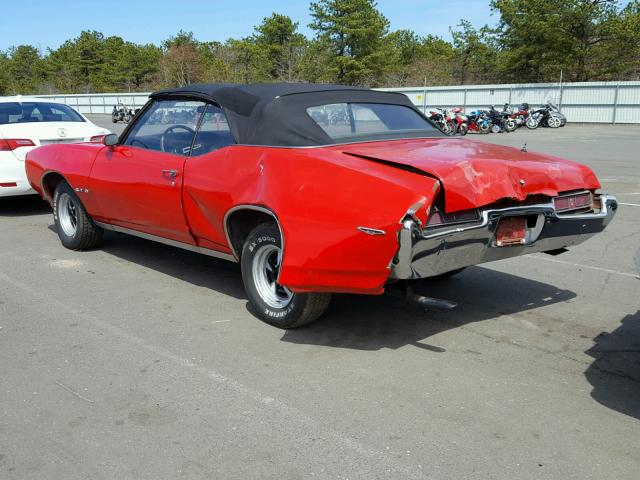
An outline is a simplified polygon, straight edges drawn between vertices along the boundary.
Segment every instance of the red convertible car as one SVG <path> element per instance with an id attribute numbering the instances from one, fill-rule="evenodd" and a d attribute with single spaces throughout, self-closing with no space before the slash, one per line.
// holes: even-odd
<path id="1" fill-rule="evenodd" d="M 77 250 L 97 247 L 105 229 L 123 232 L 240 263 L 246 293 L 257 317 L 282 329 L 300 326 L 318 318 L 327 307 L 332 293 L 381 294 L 388 284 L 453 273 L 464 267 L 534 252 L 559 253 L 603 230 L 615 215 L 616 197 L 595 192 L 601 186 L 590 168 L 564 159 L 443 135 L 404 95 L 343 86 L 299 84 L 272 84 L 254 85 L 202 84 L 156 92 L 120 137 L 109 135 L 100 143 L 50 145 L 38 148 L 28 153 L 26 166 L 31 186 L 53 205 L 55 224 L 64 247 Z"/>

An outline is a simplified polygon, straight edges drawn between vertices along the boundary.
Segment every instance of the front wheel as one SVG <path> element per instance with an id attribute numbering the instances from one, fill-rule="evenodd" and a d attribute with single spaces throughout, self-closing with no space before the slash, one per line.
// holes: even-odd
<path id="1" fill-rule="evenodd" d="M 551 128 L 558 128 L 560 127 L 562 122 L 560 118 L 554 115 L 552 115 L 548 118 L 547 123 L 547 125 Z"/>
<path id="2" fill-rule="evenodd" d="M 82 250 L 94 248 L 99 245 L 102 239 L 103 230 L 95 224 L 86 211 L 72 188 L 66 182 L 61 182 L 56 188 L 53 199 L 53 210 L 54 220 L 61 243 L 67 248 L 74 250 Z"/>
<path id="3" fill-rule="evenodd" d="M 279 230 L 274 223 L 265 223 L 256 227 L 248 236 L 243 247 L 241 259 L 242 276 L 247 296 L 258 317 L 265 322 L 280 328 L 286 329 L 299 327 L 312 322 L 322 315 L 329 305 L 331 294 L 325 293 L 294 293 L 284 286 L 278 283 L 279 272 L 282 259 L 282 243 Z"/>

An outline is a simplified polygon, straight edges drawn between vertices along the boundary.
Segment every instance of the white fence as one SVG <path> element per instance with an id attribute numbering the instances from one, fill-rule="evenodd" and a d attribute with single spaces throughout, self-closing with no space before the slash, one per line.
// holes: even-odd
<path id="1" fill-rule="evenodd" d="M 532 107 L 543 104 L 550 100 L 559 105 L 562 112 L 566 115 L 569 122 L 612 123 L 640 123 L 640 82 L 590 82 L 555 84 L 516 84 L 410 88 L 399 88 L 381 89 L 404 93 L 418 106 L 422 108 L 436 107 L 461 106 L 467 111 L 478 109 L 485 109 L 492 105 L 499 107 L 506 103 L 512 104 L 529 103 Z"/>
<path id="2" fill-rule="evenodd" d="M 609 123 L 640 123 L 640 82 L 594 82 L 554 84 L 516 84 L 457 86 L 393 88 L 386 88 L 382 90 L 404 93 L 420 108 L 462 106 L 467 111 L 481 108 L 485 109 L 492 105 L 499 107 L 505 103 L 516 104 L 527 102 L 533 107 L 551 100 L 558 104 L 570 122 Z M 107 94 L 44 95 L 40 97 L 68 104 L 83 113 L 98 114 L 109 114 L 116 103 L 121 102 L 131 107 L 138 108 L 146 103 L 149 93 L 111 93 Z"/>
<path id="3" fill-rule="evenodd" d="M 113 106 L 121 102 L 131 108 L 138 108 L 144 105 L 147 101 L 150 93 L 107 93 L 85 94 L 66 94 L 44 95 L 35 95 L 37 97 L 69 105 L 81 113 L 86 114 L 111 114 Z"/>

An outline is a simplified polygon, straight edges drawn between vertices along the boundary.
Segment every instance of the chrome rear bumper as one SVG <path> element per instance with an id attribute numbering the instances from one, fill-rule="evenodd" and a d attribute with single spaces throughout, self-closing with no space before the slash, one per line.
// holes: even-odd
<path id="1" fill-rule="evenodd" d="M 551 251 L 579 244 L 605 229 L 614 216 L 617 208 L 617 201 L 614 196 L 602 194 L 595 197 L 600 209 L 595 212 L 583 214 L 561 214 L 557 212 L 553 203 L 495 209 L 482 210 L 479 222 L 471 224 L 460 224 L 447 228 L 421 230 L 418 224 L 412 219 L 405 220 L 399 233 L 399 250 L 391 265 L 390 279 L 416 279 L 434 276 L 460 268 L 531 253 Z M 526 233 L 526 243 L 521 245 L 505 246 L 496 246 L 495 233 L 501 217 L 526 216 L 530 218 Z"/>

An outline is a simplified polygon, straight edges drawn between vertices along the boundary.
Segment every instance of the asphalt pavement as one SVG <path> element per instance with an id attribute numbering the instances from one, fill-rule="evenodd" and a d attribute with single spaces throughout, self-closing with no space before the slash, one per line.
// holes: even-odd
<path id="1" fill-rule="evenodd" d="M 537 254 L 471 268 L 450 279 L 425 283 L 423 292 L 460 303 L 452 312 L 424 312 L 393 297 L 337 296 L 323 319 L 305 328 L 284 332 L 257 321 L 248 311 L 238 265 L 125 235 L 107 233 L 103 248 L 87 252 L 72 252 L 60 246 L 49 208 L 35 197 L 0 199 L 0 479 L 243 479 L 595 479 L 638 480 L 640 468 L 640 126 L 568 126 L 559 130 L 520 130 L 511 134 L 469 135 L 469 140 L 495 142 L 568 157 L 589 164 L 602 180 L 604 191 L 617 194 L 621 203 L 616 218 L 604 233 L 558 257 Z M 107 116 L 96 121 L 113 128 Z"/>

